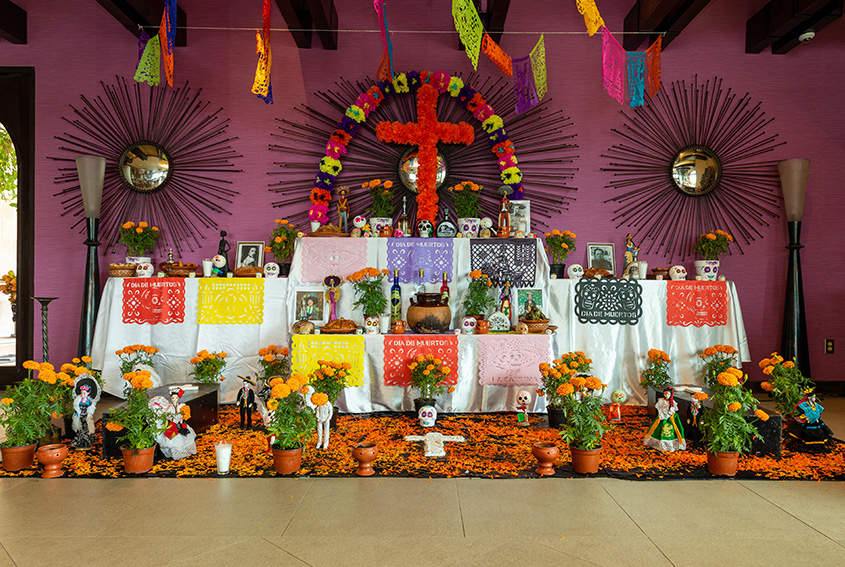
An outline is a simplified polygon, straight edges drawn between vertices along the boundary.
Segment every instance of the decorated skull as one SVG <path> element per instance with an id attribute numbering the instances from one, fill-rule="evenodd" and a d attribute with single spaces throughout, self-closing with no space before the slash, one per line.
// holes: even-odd
<path id="1" fill-rule="evenodd" d="M 687 271 L 685 267 L 680 265 L 674 265 L 670 270 L 669 274 L 671 280 L 676 281 L 683 281 L 687 279 Z"/>
<path id="2" fill-rule="evenodd" d="M 367 224 L 366 218 L 363 216 L 359 215 L 354 217 L 353 222 L 354 227 L 361 229 Z"/>
<path id="3" fill-rule="evenodd" d="M 422 219 L 417 224 L 417 232 L 420 237 L 425 238 L 429 238 L 433 237 L 434 227 L 432 223 L 426 219 Z"/>
<path id="4" fill-rule="evenodd" d="M 464 334 L 473 334 L 477 324 L 477 322 L 475 318 L 467 316 L 463 318 L 462 323 L 462 330 Z"/>
<path id="5" fill-rule="evenodd" d="M 154 275 L 155 271 L 152 264 L 144 262 L 137 265 L 135 271 L 137 277 L 151 277 Z"/>
<path id="6" fill-rule="evenodd" d="M 492 218 L 488 217 L 485 217 L 480 220 L 480 224 L 481 228 L 491 229 L 493 226 L 493 222 Z"/>
<path id="7" fill-rule="evenodd" d="M 264 265 L 264 276 L 267 278 L 277 278 L 279 275 L 280 269 L 278 264 L 274 262 L 270 262 Z"/>
<path id="8" fill-rule="evenodd" d="M 379 316 L 367 316 L 365 319 L 365 329 L 367 334 L 379 334 Z"/>
<path id="9" fill-rule="evenodd" d="M 517 330 L 519 334 L 528 334 L 529 330 L 527 324 L 524 322 L 520 321 L 517 326 Z"/>
<path id="10" fill-rule="evenodd" d="M 212 259 L 213 266 L 218 268 L 219 269 L 223 269 L 226 264 L 226 259 L 223 255 L 217 254 L 219 255 L 215 255 Z"/>
<path id="11" fill-rule="evenodd" d="M 583 277 L 584 271 L 583 267 L 579 264 L 571 264 L 567 269 L 567 277 L 570 279 L 580 279 Z"/>
<path id="12" fill-rule="evenodd" d="M 475 218 L 463 218 L 460 227 L 460 232 L 466 237 L 473 237 L 478 235 L 479 225 L 479 219 Z"/>
<path id="13" fill-rule="evenodd" d="M 525 238 L 526 236 L 523 230 L 517 230 L 514 235 L 515 238 Z"/>
<path id="14" fill-rule="evenodd" d="M 525 390 L 518 391 L 517 400 L 517 405 L 522 406 L 528 406 L 531 401 L 531 395 L 529 391 Z"/>
<path id="15" fill-rule="evenodd" d="M 402 229 L 398 228 L 394 230 L 393 235 L 395 237 L 400 238 L 405 236 L 404 232 Z"/>
<path id="16" fill-rule="evenodd" d="M 427 405 L 420 408 L 418 416 L 419 417 L 420 425 L 423 427 L 434 427 L 436 422 L 437 410 L 432 406 Z"/>
<path id="17" fill-rule="evenodd" d="M 615 403 L 624 403 L 628 398 L 627 394 L 622 390 L 614 390 L 611 395 L 611 401 Z"/>

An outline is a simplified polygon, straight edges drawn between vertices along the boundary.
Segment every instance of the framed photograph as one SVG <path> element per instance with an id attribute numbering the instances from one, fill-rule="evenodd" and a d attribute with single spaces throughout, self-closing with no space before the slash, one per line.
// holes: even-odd
<path id="1" fill-rule="evenodd" d="M 519 289 L 517 292 L 517 316 L 521 318 L 528 308 L 533 306 L 537 308 L 541 311 L 544 311 L 543 298 L 543 293 L 541 289 Z"/>
<path id="2" fill-rule="evenodd" d="M 614 245 L 611 243 L 587 243 L 587 258 L 588 268 L 607 270 L 610 274 L 615 275 L 615 266 Z"/>
<path id="3" fill-rule="evenodd" d="M 297 320 L 305 319 L 311 321 L 323 321 L 325 304 L 325 294 L 324 290 L 315 288 L 310 290 L 300 290 L 296 291 L 296 302 L 295 311 Z"/>
<path id="4" fill-rule="evenodd" d="M 235 268 L 246 267 L 262 267 L 265 242 L 242 242 L 238 241 L 237 246 Z"/>
<path id="5" fill-rule="evenodd" d="M 509 208 L 511 219 L 511 235 L 515 234 L 518 230 L 522 230 L 526 235 L 531 232 L 530 207 L 530 200 L 512 200 L 509 204 Z"/>

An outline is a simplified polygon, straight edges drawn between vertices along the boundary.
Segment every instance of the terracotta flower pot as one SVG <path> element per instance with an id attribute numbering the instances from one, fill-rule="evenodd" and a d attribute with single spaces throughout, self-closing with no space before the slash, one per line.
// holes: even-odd
<path id="1" fill-rule="evenodd" d="M 37 443 L 32 443 L 31 445 L 8 447 L 4 447 L 0 448 L 0 452 L 2 452 L 2 464 L 5 471 L 10 472 L 16 472 L 25 469 L 30 468 L 33 464 L 34 457 Z"/>
<path id="2" fill-rule="evenodd" d="M 590 450 L 579 449 L 574 447 L 570 447 L 573 470 L 578 473 L 585 474 L 592 474 L 598 472 L 601 456 L 601 447 Z"/>
<path id="3" fill-rule="evenodd" d="M 39 447 L 36 452 L 36 456 L 39 462 L 44 466 L 44 470 L 42 474 L 42 478 L 56 478 L 61 476 L 65 473 L 60 466 L 68 454 L 68 446 L 62 443 L 56 443 Z"/>
<path id="4" fill-rule="evenodd" d="M 356 475 L 361 476 L 373 476 L 375 472 L 372 467 L 372 463 L 378 455 L 378 448 L 376 444 L 368 442 L 363 442 L 353 445 L 351 452 L 353 457 L 358 463 L 358 467 L 356 471 Z"/>
<path id="5" fill-rule="evenodd" d="M 273 454 L 274 468 L 277 473 L 285 475 L 297 472 L 301 468 L 302 452 L 302 447 L 295 449 L 279 449 L 273 448 Z"/>
<path id="6" fill-rule="evenodd" d="M 559 429 L 561 425 L 565 424 L 565 413 L 563 409 L 557 408 L 552 406 L 548 406 L 547 409 L 549 427 Z"/>
<path id="7" fill-rule="evenodd" d="M 151 447 L 140 449 L 132 449 L 121 447 L 121 451 L 123 456 L 125 472 L 132 474 L 140 474 L 148 472 L 153 466 L 156 445 Z"/>
<path id="8" fill-rule="evenodd" d="M 738 457 L 739 453 L 735 452 L 718 452 L 714 454 L 709 449 L 706 451 L 708 468 L 711 473 L 715 475 L 732 477 L 736 474 L 738 463 Z"/>
<path id="9" fill-rule="evenodd" d="M 532 453 L 538 461 L 538 467 L 535 471 L 538 475 L 545 476 L 549 476 L 554 475 L 555 471 L 552 465 L 559 455 L 559 449 L 555 443 L 547 442 L 538 442 L 533 444 L 532 449 Z"/>

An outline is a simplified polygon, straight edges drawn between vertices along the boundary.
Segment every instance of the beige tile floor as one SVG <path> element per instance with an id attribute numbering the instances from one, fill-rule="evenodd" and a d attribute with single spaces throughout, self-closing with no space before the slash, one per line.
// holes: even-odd
<path id="1" fill-rule="evenodd" d="M 741 566 L 804 565 L 841 567 L 845 562 L 845 482 L 738 481 L 734 480 L 638 482 L 604 479 L 481 480 L 475 479 L 404 479 L 372 477 L 365 479 L 190 479 L 51 480 L 7 478 L 0 480 L 0 566 L 82 565 L 89 566 L 233 565 L 330 566 L 507 566 L 537 563 L 572 566 Z M 825 415 L 835 432 L 845 431 L 845 398 L 828 398 Z"/>

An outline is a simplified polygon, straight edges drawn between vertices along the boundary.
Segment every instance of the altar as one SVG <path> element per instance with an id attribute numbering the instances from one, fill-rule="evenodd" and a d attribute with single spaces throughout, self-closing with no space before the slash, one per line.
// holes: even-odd
<path id="1" fill-rule="evenodd" d="M 751 361 L 739 301 L 733 282 L 710 282 L 722 292 L 722 317 L 715 322 L 688 324 L 673 322 L 668 311 L 670 286 L 679 283 L 695 288 L 709 282 L 673 282 L 648 280 L 627 283 L 637 291 L 640 309 L 636 321 L 590 320 L 578 309 L 579 280 L 550 280 L 548 263 L 540 240 L 523 239 L 303 238 L 297 241 L 289 278 L 112 278 L 105 284 L 92 351 L 95 367 L 102 368 L 106 392 L 121 396 L 123 387 L 116 350 L 138 342 L 159 348 L 155 366 L 165 385 L 190 381 L 190 360 L 201 349 L 227 352 L 226 380 L 220 384 L 220 402 L 233 402 L 240 384 L 237 376 L 256 376 L 260 370 L 258 350 L 270 344 L 290 345 L 293 370 L 312 372 L 319 357 L 354 359 L 360 385 L 348 388 L 337 404 L 342 412 L 408 411 L 415 396 L 400 375 L 414 348 L 454 356 L 454 391 L 438 399 L 438 409 L 451 412 L 512 410 L 519 390 L 535 391 L 539 384 L 538 364 L 566 351 L 580 350 L 593 360 L 593 373 L 609 385 L 609 391 L 622 388 L 636 404 L 647 400 L 639 382 L 649 348 L 665 350 L 674 361 L 668 370 L 676 383 L 699 384 L 703 365 L 698 355 L 708 346 L 727 343 L 738 350 L 740 362 Z M 551 334 L 528 335 L 492 333 L 487 335 L 291 335 L 291 325 L 305 312 L 319 327 L 329 314 L 324 305 L 303 311 L 303 298 L 322 301 L 325 275 L 345 276 L 364 267 L 399 271 L 404 315 L 417 284 L 418 269 L 423 269 L 426 291 L 438 292 L 444 271 L 449 282 L 453 329 L 463 317 L 461 302 L 472 268 L 484 269 L 495 279 L 514 273 L 514 311 L 518 311 L 527 291 L 556 328 Z M 353 309 L 354 293 L 350 283 L 342 283 L 336 312 L 363 327 L 361 310 Z M 544 398 L 534 395 L 533 411 L 545 411 Z M 390 281 L 384 282 L 385 295 L 389 292 Z"/>

